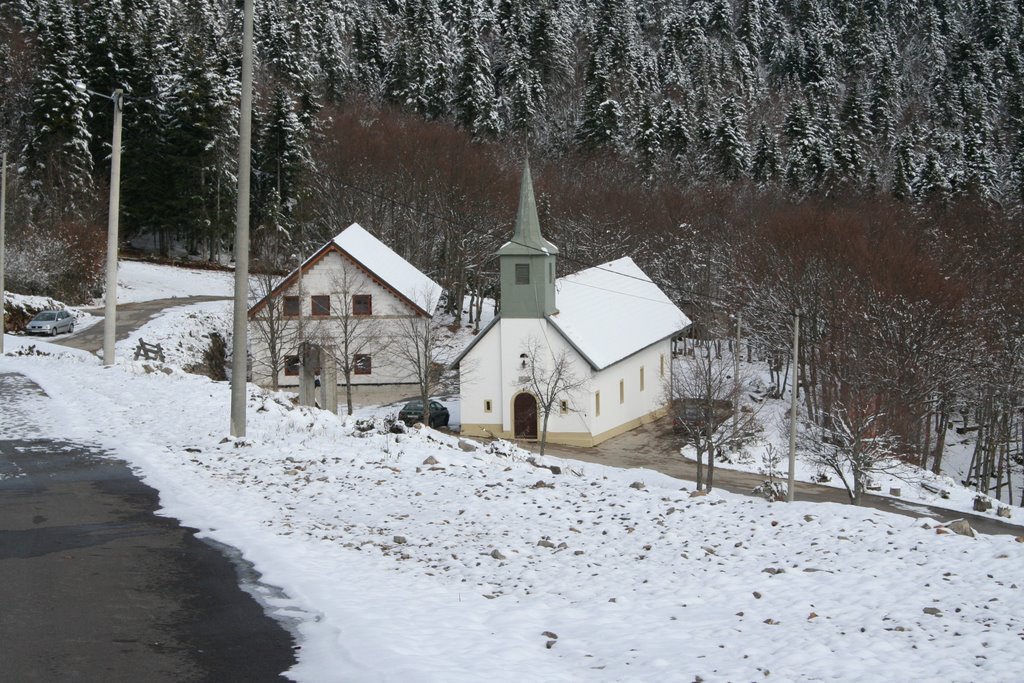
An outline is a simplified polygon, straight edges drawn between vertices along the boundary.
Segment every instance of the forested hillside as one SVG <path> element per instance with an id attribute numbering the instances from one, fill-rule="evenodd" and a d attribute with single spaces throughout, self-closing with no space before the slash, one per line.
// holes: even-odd
<path id="1" fill-rule="evenodd" d="M 544 231 L 561 248 L 563 272 L 629 253 L 712 333 L 729 334 L 728 315 L 742 310 L 746 327 L 763 352 L 785 359 L 793 308 L 804 310 L 800 364 L 807 418 L 816 425 L 868 421 L 872 433 L 893 433 L 907 456 L 937 468 L 950 419 L 980 423 L 978 479 L 987 487 L 1021 457 L 1024 310 L 1019 279 L 1024 269 L 1024 11 L 1021 0 L 391 0 L 258 0 L 253 226 L 257 259 L 278 269 L 354 220 L 375 232 L 457 294 L 493 292 L 493 250 L 508 236 L 514 213 L 518 165 L 528 152 L 533 164 Z M 233 231 L 241 3 L 225 0 L 9 0 L 0 9 L 0 145 L 10 151 L 16 170 L 10 195 L 9 282 L 25 291 L 68 292 L 97 273 L 106 206 L 111 104 L 74 87 L 79 80 L 98 93 L 126 89 L 121 225 L 125 236 L 154 235 L 163 251 L 182 244 L 194 255 L 216 256 L 228 249 Z"/>

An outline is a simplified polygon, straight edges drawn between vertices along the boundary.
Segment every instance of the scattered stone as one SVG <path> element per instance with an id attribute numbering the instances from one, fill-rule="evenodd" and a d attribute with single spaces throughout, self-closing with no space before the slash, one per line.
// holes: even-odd
<path id="1" fill-rule="evenodd" d="M 467 441 L 460 439 L 458 442 L 458 446 L 462 451 L 467 452 L 474 452 L 477 450 L 477 446 Z"/>
<path id="2" fill-rule="evenodd" d="M 1003 518 L 1012 518 L 1012 511 L 1010 507 L 1006 506 L 1000 506 L 997 511 L 997 516 Z"/>
<path id="3" fill-rule="evenodd" d="M 767 573 L 771 575 L 780 574 L 785 572 L 784 568 L 769 567 L 762 570 L 762 573 Z"/>
<path id="4" fill-rule="evenodd" d="M 556 640 L 558 639 L 558 635 L 552 632 L 548 631 L 544 631 L 541 635 L 551 639 Z"/>
<path id="5" fill-rule="evenodd" d="M 554 488 L 554 484 L 548 483 L 542 480 L 538 480 L 538 481 L 530 487 L 533 489 L 550 488 Z"/>
<path id="6" fill-rule="evenodd" d="M 936 528 L 936 534 L 941 535 L 950 533 L 950 531 L 944 527 L 941 526 Z"/>
<path id="7" fill-rule="evenodd" d="M 1019 543 L 1024 543 L 1024 536 L 1016 536 L 1014 540 Z"/>
<path id="8" fill-rule="evenodd" d="M 406 424 L 400 421 L 396 421 L 391 424 L 389 428 L 389 432 L 393 434 L 405 434 L 407 430 Z"/>
<path id="9" fill-rule="evenodd" d="M 707 492 L 702 490 L 697 490 L 690 492 L 689 496 L 690 498 L 703 497 L 707 495 Z"/>
<path id="10" fill-rule="evenodd" d="M 536 544 L 541 547 L 551 548 L 555 548 L 555 544 L 547 539 L 542 539 Z"/>
<path id="11" fill-rule="evenodd" d="M 554 645 L 557 642 L 554 640 L 547 640 L 545 644 L 546 649 L 551 649 Z"/>
<path id="12" fill-rule="evenodd" d="M 806 522 L 810 522 L 814 520 L 815 518 L 814 516 L 809 514 L 805 514 L 804 517 L 804 521 Z"/>
<path id="13" fill-rule="evenodd" d="M 641 490 L 645 488 L 645 484 L 643 482 L 637 481 L 630 484 L 630 488 L 638 490 Z"/>
<path id="14" fill-rule="evenodd" d="M 808 620 L 812 620 L 818 617 L 818 616 L 814 611 L 810 612 L 807 618 Z"/>
<path id="15" fill-rule="evenodd" d="M 980 496 L 975 496 L 973 503 L 973 510 L 979 512 L 986 512 L 992 509 L 992 501 L 986 497 Z"/>
<path id="16" fill-rule="evenodd" d="M 922 609 L 924 613 L 927 614 L 939 617 L 943 615 L 940 609 L 933 607 L 926 607 Z"/>
<path id="17" fill-rule="evenodd" d="M 975 533 L 966 520 L 962 519 L 958 519 L 950 522 L 945 525 L 948 529 L 954 533 L 970 537 L 974 537 Z"/>
<path id="18" fill-rule="evenodd" d="M 393 541 L 394 543 L 399 545 L 406 544 L 408 540 L 403 536 L 397 535 L 393 537 Z"/>
<path id="19" fill-rule="evenodd" d="M 778 625 L 780 622 L 777 621 L 772 618 L 767 618 L 769 619 L 765 619 L 763 623 L 770 625 Z"/>
<path id="20" fill-rule="evenodd" d="M 760 592 L 756 591 L 754 591 L 753 594 L 754 598 L 757 599 L 761 599 L 762 595 Z"/>
<path id="21" fill-rule="evenodd" d="M 561 550 L 562 549 L 568 549 L 568 547 L 567 543 L 563 542 L 562 542 L 558 544 L 557 548 Z"/>
<path id="22" fill-rule="evenodd" d="M 506 560 L 507 558 L 497 549 L 493 549 L 490 555 L 493 558 L 499 560 Z"/>
<path id="23" fill-rule="evenodd" d="M 202 449 L 194 447 L 187 447 L 184 449 L 186 452 L 193 453 L 201 453 Z"/>
<path id="24" fill-rule="evenodd" d="M 585 554 L 584 553 L 584 551 L 582 550 L 575 550 L 573 554 L 577 556 Z"/>
<path id="25" fill-rule="evenodd" d="M 426 460 L 422 461 L 424 465 L 436 465 L 437 463 L 437 458 L 431 455 L 428 455 Z"/>

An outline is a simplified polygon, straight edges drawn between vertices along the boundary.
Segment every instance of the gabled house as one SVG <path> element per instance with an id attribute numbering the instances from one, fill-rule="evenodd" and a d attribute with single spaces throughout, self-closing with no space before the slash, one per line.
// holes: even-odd
<path id="1" fill-rule="evenodd" d="M 497 251 L 500 264 L 500 312 L 459 356 L 462 433 L 466 435 L 537 440 L 542 429 L 545 387 L 529 380 L 536 375 L 549 377 L 561 360 L 575 381 L 556 397 L 549 414 L 547 442 L 591 446 L 664 415 L 668 404 L 666 387 L 671 369 L 671 340 L 690 324 L 689 320 L 630 258 L 622 258 L 560 278 L 555 277 L 558 249 L 541 235 L 528 164 L 524 168 L 514 237 Z"/>
<path id="2" fill-rule="evenodd" d="M 356 223 L 351 225 L 322 247 L 278 283 L 249 310 L 253 382 L 270 387 L 276 375 L 278 387 L 299 388 L 302 403 L 312 403 L 314 388 L 321 385 L 346 386 L 346 374 L 358 400 L 389 400 L 416 393 L 417 379 L 398 359 L 394 349 L 411 319 L 430 319 L 440 299 L 443 288 Z M 337 409 L 326 391 L 326 408 Z"/>

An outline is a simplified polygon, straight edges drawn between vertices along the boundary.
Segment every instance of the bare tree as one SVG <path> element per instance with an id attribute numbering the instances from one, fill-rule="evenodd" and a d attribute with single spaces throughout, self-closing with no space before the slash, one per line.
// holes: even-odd
<path id="1" fill-rule="evenodd" d="M 269 376 L 273 390 L 279 389 L 279 375 L 285 368 L 287 356 L 298 348 L 299 336 L 299 327 L 290 316 L 285 316 L 285 298 L 283 293 L 271 297 L 275 284 L 276 276 L 271 272 L 264 272 L 254 276 L 255 290 L 251 290 L 257 302 L 266 299 L 257 311 L 251 315 L 250 320 L 255 337 L 266 349 L 266 355 L 253 355 L 254 369 L 258 368 Z"/>
<path id="2" fill-rule="evenodd" d="M 344 378 L 345 386 L 347 414 L 353 414 L 352 378 L 358 369 L 357 358 L 366 355 L 385 354 L 392 340 L 386 333 L 384 321 L 371 315 L 370 311 L 357 309 L 353 298 L 366 289 L 369 279 L 359 271 L 346 264 L 335 272 L 331 279 L 331 289 L 330 320 L 320 326 L 316 333 L 314 341 L 335 360 L 336 366 Z"/>
<path id="3" fill-rule="evenodd" d="M 430 317 L 418 314 L 395 320 L 392 328 L 389 346 L 396 367 L 404 371 L 416 382 L 419 396 L 422 402 L 425 420 L 429 421 L 429 396 L 455 388 L 457 373 L 446 367 L 443 356 L 446 350 L 443 328 Z M 437 301 L 432 301 L 429 292 L 417 294 L 416 299 L 424 310 L 432 311 Z"/>
<path id="4" fill-rule="evenodd" d="M 549 419 L 556 407 L 561 407 L 561 402 L 565 401 L 570 410 L 576 410 L 573 404 L 574 395 L 587 385 L 587 378 L 579 376 L 574 372 L 572 355 L 564 348 L 557 352 L 531 334 L 522 345 L 525 364 L 524 372 L 520 378 L 519 387 L 531 393 L 537 398 L 542 420 L 540 444 L 540 455 L 544 454 L 547 441 Z"/>
<path id="5" fill-rule="evenodd" d="M 870 400 L 858 406 L 842 401 L 834 401 L 831 406 L 825 424 L 807 423 L 800 440 L 802 450 L 806 452 L 813 463 L 834 473 L 844 485 L 852 503 L 857 506 L 861 504 L 872 474 L 896 470 L 899 465 L 897 459 L 897 439 L 891 432 L 882 427 L 884 412 L 876 408 Z"/>
<path id="6" fill-rule="evenodd" d="M 697 490 L 713 488 L 715 455 L 728 447 L 737 448 L 758 431 L 757 410 L 746 406 L 733 415 L 733 402 L 738 392 L 743 391 L 744 381 L 742 373 L 737 377 L 732 359 L 716 353 L 711 341 L 697 341 L 692 355 L 684 358 L 673 371 L 666 387 L 669 400 L 669 411 L 675 425 L 695 446 L 697 453 Z M 704 477 L 704 459 L 707 455 L 707 473 Z"/>

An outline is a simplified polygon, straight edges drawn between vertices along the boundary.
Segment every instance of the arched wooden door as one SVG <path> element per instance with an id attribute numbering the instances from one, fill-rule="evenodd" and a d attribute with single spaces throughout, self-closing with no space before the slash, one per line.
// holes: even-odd
<path id="1" fill-rule="evenodd" d="M 515 438 L 536 439 L 538 435 L 538 413 L 537 402 L 534 396 L 528 393 L 521 393 L 514 398 L 513 412 L 514 430 Z"/>

